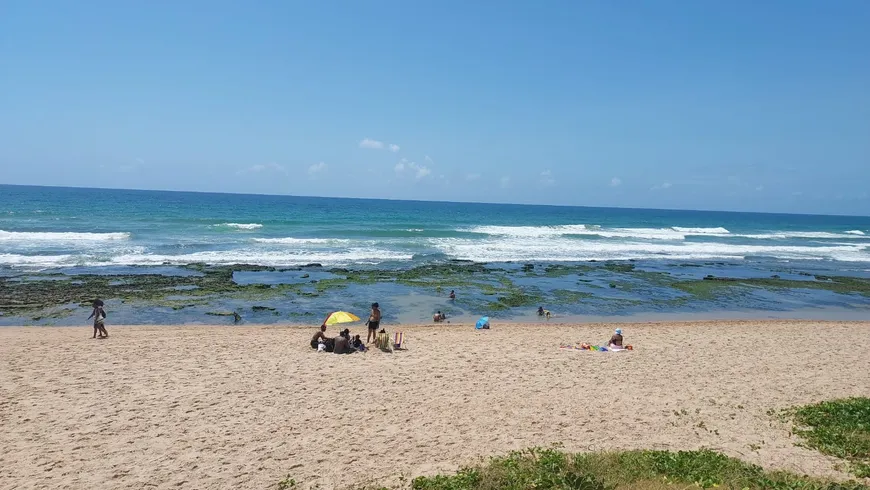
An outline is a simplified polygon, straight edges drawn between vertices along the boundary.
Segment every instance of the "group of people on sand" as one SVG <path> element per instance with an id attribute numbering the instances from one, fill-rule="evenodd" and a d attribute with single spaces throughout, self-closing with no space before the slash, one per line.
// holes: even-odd
<path id="1" fill-rule="evenodd" d="M 349 329 L 345 329 L 339 332 L 338 336 L 331 338 L 326 335 L 327 326 L 327 322 L 332 314 L 332 312 L 327 315 L 321 325 L 319 330 L 313 336 L 310 343 L 311 348 L 315 349 L 319 352 L 329 352 L 339 354 L 349 354 L 357 352 L 365 352 L 369 348 L 365 345 L 377 340 L 378 333 L 385 333 L 384 329 L 378 330 L 380 326 L 381 314 L 379 303 L 372 303 L 369 318 L 366 323 L 368 331 L 367 339 L 365 343 L 362 340 L 360 335 L 351 336 Z"/>

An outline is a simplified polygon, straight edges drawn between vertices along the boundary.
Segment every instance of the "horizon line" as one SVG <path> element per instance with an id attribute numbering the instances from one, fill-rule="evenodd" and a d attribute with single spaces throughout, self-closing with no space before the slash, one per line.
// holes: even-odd
<path id="1" fill-rule="evenodd" d="M 284 197 L 321 199 L 334 199 L 368 201 L 406 202 L 423 203 L 496 205 L 566 208 L 606 209 L 656 211 L 708 212 L 717 213 L 744 214 L 808 216 L 862 218 L 868 218 L 870 215 L 858 215 L 827 213 L 808 213 L 757 211 L 741 211 L 717 209 L 661 208 L 647 208 L 612 206 L 573 205 L 555 204 L 534 204 L 503 202 L 439 200 L 357 197 L 304 195 L 242 192 L 186 190 L 121 188 L 107 187 L 89 187 L 54 185 L 24 184 L 4 184 L 0 183 L 0 187 L 26 187 L 60 189 L 123 191 L 203 194 L 245 196 Z"/>

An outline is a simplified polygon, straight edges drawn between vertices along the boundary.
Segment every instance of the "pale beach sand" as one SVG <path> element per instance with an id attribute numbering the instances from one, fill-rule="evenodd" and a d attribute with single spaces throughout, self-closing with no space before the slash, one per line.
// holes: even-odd
<path id="1" fill-rule="evenodd" d="M 615 324 L 559 325 L 495 325 L 491 331 L 477 332 L 468 325 L 404 326 L 408 351 L 389 354 L 374 352 L 344 356 L 314 353 L 307 345 L 315 328 L 281 327 L 109 326 L 110 340 L 90 340 L 91 328 L 0 327 L 0 489 L 95 489 L 194 488 L 271 489 L 285 475 L 326 489 L 364 483 L 397 484 L 400 474 L 410 477 L 445 470 L 514 449 L 560 443 L 568 450 L 659 449 L 711 448 L 762 466 L 821 476 L 846 477 L 833 469 L 837 461 L 796 446 L 788 425 L 767 411 L 834 398 L 870 394 L 870 324 L 785 321 L 624 324 L 626 340 L 637 348 L 628 354 L 560 351 L 559 342 L 604 342 Z"/>

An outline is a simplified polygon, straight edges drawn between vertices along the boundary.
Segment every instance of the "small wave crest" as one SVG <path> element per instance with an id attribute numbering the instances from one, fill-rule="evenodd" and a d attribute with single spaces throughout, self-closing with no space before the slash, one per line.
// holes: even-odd
<path id="1" fill-rule="evenodd" d="M 672 227 L 671 229 L 677 232 L 694 235 L 725 235 L 730 234 L 730 231 L 725 228 L 721 227 L 706 228 L 680 227 Z"/>
<path id="2" fill-rule="evenodd" d="M 102 241 L 125 240 L 130 238 L 130 233 L 126 232 L 97 233 L 79 232 L 16 232 L 0 230 L 0 241 L 15 241 L 68 242 L 91 241 L 91 242 Z"/>
<path id="3" fill-rule="evenodd" d="M 346 239 L 328 238 L 302 238 L 287 237 L 283 238 L 256 238 L 252 241 L 259 243 L 269 244 L 300 245 L 338 245 L 351 243 L 351 240 Z"/>
<path id="4" fill-rule="evenodd" d="M 865 234 L 863 231 L 859 230 L 850 230 L 845 232 L 847 234 L 859 236 L 865 236 Z"/>
<path id="5" fill-rule="evenodd" d="M 258 223 L 221 223 L 223 224 L 214 225 L 215 227 L 228 228 L 243 230 L 251 230 L 258 229 L 263 227 L 263 225 Z"/>

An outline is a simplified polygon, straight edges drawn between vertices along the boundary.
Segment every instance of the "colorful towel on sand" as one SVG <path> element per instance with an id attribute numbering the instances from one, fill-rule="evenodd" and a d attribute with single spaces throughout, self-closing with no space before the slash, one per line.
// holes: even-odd
<path id="1" fill-rule="evenodd" d="M 615 349 L 608 347 L 588 344 L 584 343 L 578 344 L 561 344 L 559 348 L 563 350 L 584 351 L 614 352 L 623 352 L 631 350 L 630 348 Z"/>

